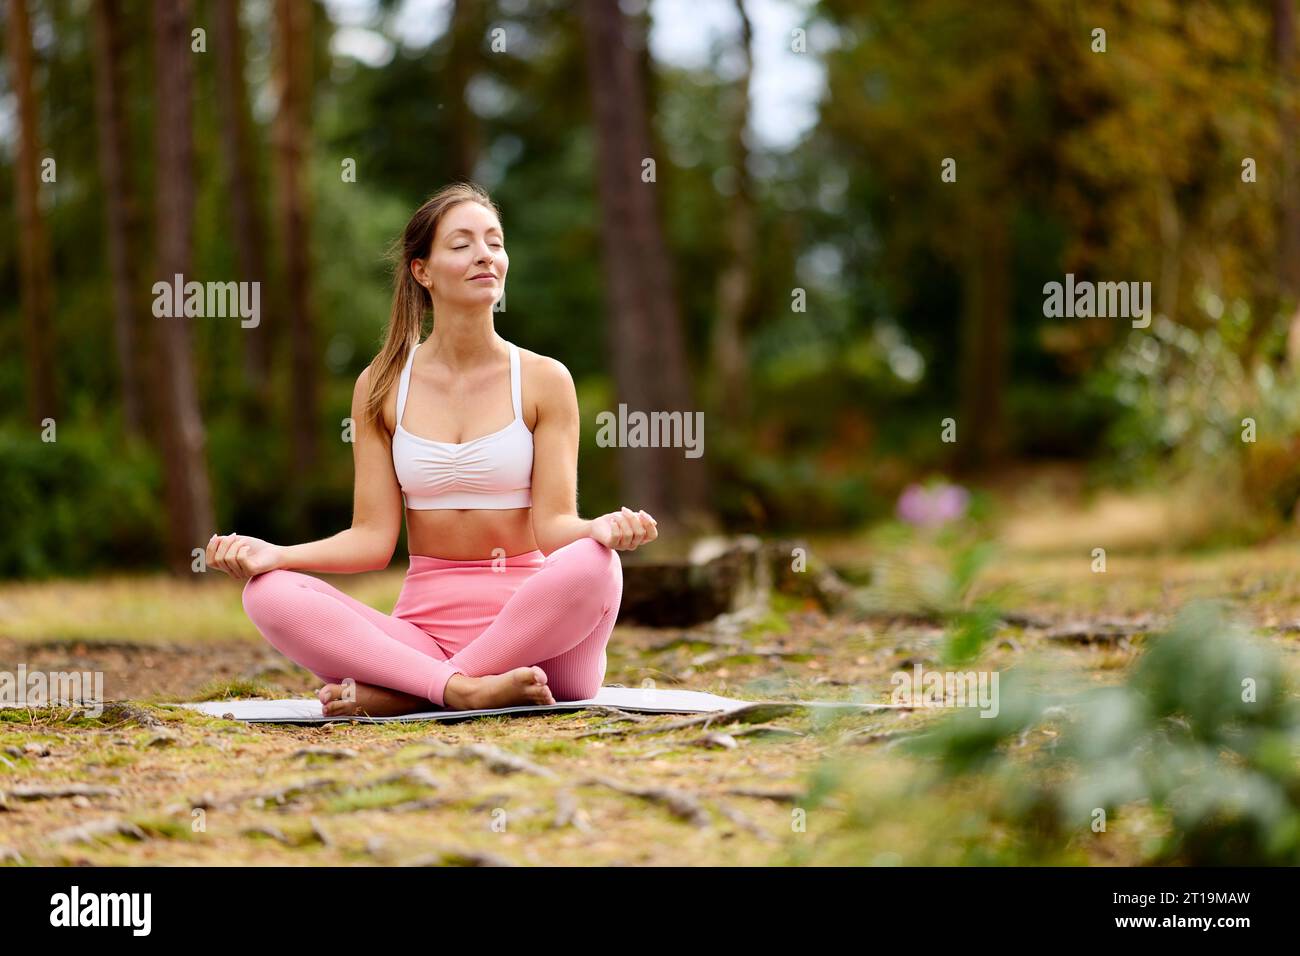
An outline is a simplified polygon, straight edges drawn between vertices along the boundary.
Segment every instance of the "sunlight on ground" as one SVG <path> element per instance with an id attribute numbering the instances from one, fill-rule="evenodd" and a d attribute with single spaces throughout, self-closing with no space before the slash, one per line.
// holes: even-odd
<path id="1" fill-rule="evenodd" d="M 112 640 L 139 643 L 168 643 L 190 640 L 228 640 L 244 638 L 254 642 L 262 640 L 243 610 L 241 596 L 243 583 L 220 572 L 212 572 L 202 581 L 177 581 L 163 574 L 7 583 L 0 586 L 0 636 L 20 640 Z M 404 568 L 390 569 L 382 572 L 360 575 L 319 575 L 322 579 L 369 605 L 391 611 L 400 588 Z"/>

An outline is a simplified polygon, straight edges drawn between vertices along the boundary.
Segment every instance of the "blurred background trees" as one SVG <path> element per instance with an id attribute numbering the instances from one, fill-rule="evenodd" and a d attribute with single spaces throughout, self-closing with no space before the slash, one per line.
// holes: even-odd
<path id="1" fill-rule="evenodd" d="M 1295 356 L 1300 354 L 1300 229 L 1294 0 L 1035 1 L 973 13 L 958 0 L 720 0 L 707 11 L 676 3 L 454 2 L 7 0 L 2 18 L 0 228 L 0 496 L 13 522 L 0 544 L 0 576 L 166 566 L 181 570 L 214 529 L 289 541 L 330 534 L 351 520 L 351 452 L 340 437 L 355 378 L 377 352 L 389 308 L 386 249 L 420 201 L 448 180 L 473 177 L 502 205 L 512 262 L 506 304 L 495 316 L 502 336 L 564 362 L 576 377 L 583 414 L 579 504 L 591 516 L 626 503 L 690 525 L 765 531 L 849 528 L 887 513 L 906 482 L 946 470 L 978 482 L 1034 458 L 1072 459 L 1099 481 L 1162 481 L 1197 473 L 1249 505 L 1251 521 L 1228 532 L 1255 538 L 1289 526 L 1300 494 Z M 705 410 L 705 454 L 597 447 L 595 414 L 629 408 Z M 1153 325 L 1134 330 L 1125 319 L 1045 318 L 1042 286 L 1071 272 L 1079 280 L 1152 282 Z M 244 329 L 237 318 L 155 319 L 150 288 L 176 271 L 195 281 L 261 281 L 261 324 Z M 823 77 L 806 129 L 762 90 L 792 63 L 814 62 Z M 713 32 L 705 67 L 659 55 L 684 31 Z M 775 124 L 800 130 L 776 144 L 756 131 Z M 56 420 L 57 442 L 41 441 L 44 418 Z M 957 442 L 940 440 L 947 417 L 957 421 Z M 1255 420 L 1256 441 L 1241 441 L 1242 419 Z"/>

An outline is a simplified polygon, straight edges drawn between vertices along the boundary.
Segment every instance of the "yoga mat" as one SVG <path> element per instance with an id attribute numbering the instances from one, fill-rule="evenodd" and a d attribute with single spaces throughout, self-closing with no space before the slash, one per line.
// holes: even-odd
<path id="1" fill-rule="evenodd" d="M 576 711 L 594 705 L 612 706 L 626 711 L 652 713 L 703 713 L 736 710 L 754 703 L 696 691 L 605 686 L 591 700 L 558 702 L 552 705 L 524 705 L 478 710 L 448 710 L 438 709 L 394 716 L 324 716 L 321 702 L 314 698 L 281 699 L 277 700 L 257 699 L 184 703 L 180 705 L 219 717 L 230 714 L 236 719 L 252 722 L 307 724 L 341 721 L 379 722 L 429 720 L 447 721 L 502 714 Z M 799 705 L 816 705 L 823 702 L 790 702 Z"/>

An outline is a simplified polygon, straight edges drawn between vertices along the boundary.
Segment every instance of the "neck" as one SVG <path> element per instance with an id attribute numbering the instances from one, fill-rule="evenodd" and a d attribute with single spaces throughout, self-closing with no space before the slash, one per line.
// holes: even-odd
<path id="1" fill-rule="evenodd" d="M 495 331 L 491 307 L 476 306 L 470 309 L 435 305 L 433 327 L 426 341 L 426 350 L 440 362 L 452 367 L 473 366 L 498 357 L 505 348 L 505 342 Z"/>

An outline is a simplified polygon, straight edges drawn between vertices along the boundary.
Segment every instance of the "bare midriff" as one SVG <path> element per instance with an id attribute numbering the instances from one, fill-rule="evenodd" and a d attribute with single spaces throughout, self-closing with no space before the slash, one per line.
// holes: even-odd
<path id="1" fill-rule="evenodd" d="M 453 560 L 474 560 L 522 554 L 538 549 L 531 523 L 531 508 L 503 509 L 456 509 L 424 510 L 407 508 L 406 513 L 409 553 Z"/>

